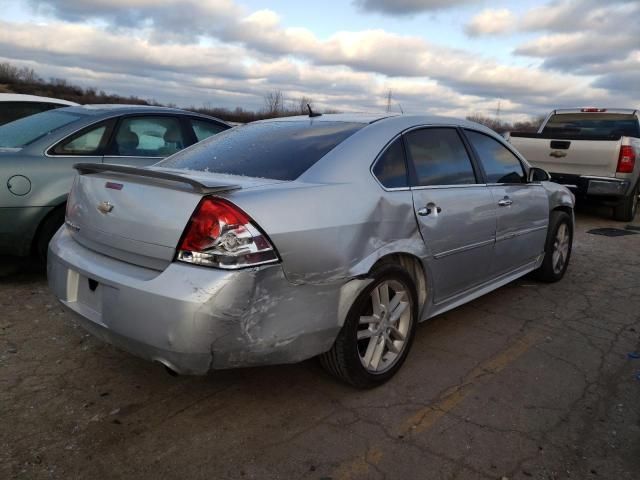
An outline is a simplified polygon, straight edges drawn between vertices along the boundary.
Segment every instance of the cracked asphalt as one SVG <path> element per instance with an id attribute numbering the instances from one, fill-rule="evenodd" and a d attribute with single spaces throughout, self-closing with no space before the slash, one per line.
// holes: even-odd
<path id="1" fill-rule="evenodd" d="M 0 478 L 279 479 L 343 480 L 348 479 L 640 479 L 640 377 L 640 361 L 627 354 L 640 351 L 640 234 L 616 237 L 587 234 L 587 230 L 604 227 L 625 228 L 594 211 L 580 212 L 570 267 L 563 281 L 550 285 L 524 278 L 420 326 L 409 358 L 400 373 L 387 385 L 371 391 L 357 391 L 333 381 L 312 361 L 294 365 L 217 372 L 207 377 L 171 377 L 162 369 L 97 341 L 74 324 L 48 292 L 44 274 L 28 262 L 0 258 Z"/>

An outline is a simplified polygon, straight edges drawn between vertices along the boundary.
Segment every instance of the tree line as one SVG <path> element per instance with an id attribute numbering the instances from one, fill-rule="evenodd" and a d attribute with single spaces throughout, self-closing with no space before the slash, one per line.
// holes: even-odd
<path id="1" fill-rule="evenodd" d="M 71 101 L 81 104 L 128 104 L 162 106 L 164 105 L 154 99 L 143 99 L 136 96 L 124 96 L 113 94 L 91 87 L 82 87 L 72 84 L 65 79 L 52 77 L 48 79 L 41 78 L 34 69 L 26 67 L 17 67 L 7 62 L 0 63 L 0 93 L 15 93 L 36 95 L 57 98 Z M 287 99 L 282 90 L 274 90 L 263 94 L 263 108 L 253 111 L 237 107 L 233 109 L 217 107 L 206 101 L 201 107 L 192 106 L 184 109 L 209 115 L 228 121 L 244 123 L 262 119 L 286 116 L 307 114 L 310 108 L 315 112 L 313 101 L 310 97 L 303 95 L 294 99 Z M 536 131 L 544 117 L 536 118 L 530 121 L 511 123 L 502 121 L 478 114 L 468 115 L 467 119 L 483 124 L 500 133 L 508 131 Z M 338 113 L 338 110 L 324 109 L 322 113 Z M 387 102 L 391 102 L 391 92 L 389 91 Z M 175 107 L 174 103 L 163 106 Z"/>

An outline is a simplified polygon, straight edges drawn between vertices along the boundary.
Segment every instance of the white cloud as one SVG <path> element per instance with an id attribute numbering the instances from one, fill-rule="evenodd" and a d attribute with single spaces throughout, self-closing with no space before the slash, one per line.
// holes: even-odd
<path id="1" fill-rule="evenodd" d="M 508 9 L 488 9 L 482 11 L 472 18 L 465 28 L 466 33 L 471 36 L 502 34 L 508 33 L 514 31 L 516 27 L 517 19 L 513 12 Z"/>
<path id="2" fill-rule="evenodd" d="M 336 32 L 322 39 L 306 28 L 284 26 L 277 12 L 267 9 L 250 12 L 230 0 L 207 2 L 192 0 L 30 0 L 42 10 L 63 20 L 39 26 L 0 21 L 0 56 L 16 61 L 32 60 L 49 71 L 73 76 L 69 78 L 97 82 L 99 88 L 118 88 L 121 93 L 154 92 L 141 95 L 180 99 L 196 104 L 208 101 L 227 106 L 259 107 L 263 93 L 278 88 L 292 96 L 311 95 L 317 104 L 345 110 L 384 108 L 386 93 L 390 87 L 405 111 L 458 112 L 494 111 L 499 98 L 504 112 L 537 114 L 552 107 L 591 103 L 613 98 L 637 100 L 638 93 L 617 90 L 635 78 L 632 73 L 625 74 L 625 82 L 614 82 L 602 68 L 611 58 L 605 59 L 615 48 L 622 53 L 614 60 L 626 71 L 638 65 L 626 33 L 597 40 L 598 45 L 584 48 L 590 37 L 575 31 L 556 31 L 575 4 L 593 4 L 595 0 L 561 0 L 551 5 L 551 13 L 535 10 L 518 23 L 510 10 L 483 10 L 468 24 L 469 34 L 481 35 L 510 32 L 513 25 L 544 29 L 546 34 L 519 47 L 515 53 L 541 59 L 543 67 L 563 72 L 520 66 L 430 42 L 421 37 L 394 33 L 381 29 Z M 361 2 L 363 8 L 394 4 L 403 11 L 436 9 L 450 2 L 409 0 L 388 2 L 378 1 Z M 592 33 L 603 36 L 606 29 L 598 14 L 591 15 L 588 10 L 581 21 L 601 25 Z M 635 5 L 614 0 L 611 12 L 625 11 Z M 566 68 L 554 66 L 553 62 L 564 62 Z"/>

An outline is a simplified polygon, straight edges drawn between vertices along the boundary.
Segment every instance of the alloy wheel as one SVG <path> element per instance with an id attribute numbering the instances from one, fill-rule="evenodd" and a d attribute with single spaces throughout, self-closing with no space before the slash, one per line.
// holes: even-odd
<path id="1" fill-rule="evenodd" d="M 562 223 L 558 228 L 554 241 L 552 257 L 552 264 L 555 275 L 562 272 L 567 260 L 569 251 L 570 241 L 570 235 L 568 227 L 566 223 Z"/>
<path id="2" fill-rule="evenodd" d="M 365 305 L 359 319 L 357 334 L 358 353 L 362 364 L 368 372 L 378 374 L 388 370 L 397 362 L 406 346 L 412 320 L 411 303 L 407 289 L 402 283 L 396 280 L 388 280 L 382 282 L 371 291 L 369 300 Z"/>

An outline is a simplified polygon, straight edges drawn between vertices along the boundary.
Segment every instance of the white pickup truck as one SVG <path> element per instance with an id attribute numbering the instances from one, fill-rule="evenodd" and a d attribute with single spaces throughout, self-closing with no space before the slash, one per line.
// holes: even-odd
<path id="1" fill-rule="evenodd" d="M 560 109 L 552 111 L 547 117 L 537 133 L 510 132 L 505 136 L 527 159 L 532 165 L 547 170 L 554 181 L 570 188 L 576 196 L 597 198 L 606 204 L 614 207 L 614 219 L 622 221 L 632 221 L 637 211 L 640 182 L 640 114 L 638 110 L 626 109 L 583 108 L 579 109 Z"/>

